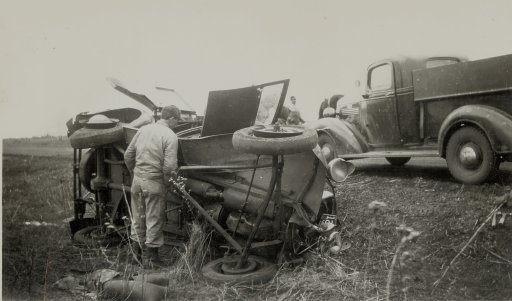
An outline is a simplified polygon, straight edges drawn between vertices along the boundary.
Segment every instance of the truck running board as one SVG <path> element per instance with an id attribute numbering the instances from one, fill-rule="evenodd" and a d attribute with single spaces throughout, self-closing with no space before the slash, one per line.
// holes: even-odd
<path id="1" fill-rule="evenodd" d="M 375 151 L 357 154 L 349 154 L 339 155 L 340 158 L 345 159 L 351 159 L 374 158 L 398 157 L 439 157 L 439 154 L 437 150 L 402 150 L 400 151 Z"/>

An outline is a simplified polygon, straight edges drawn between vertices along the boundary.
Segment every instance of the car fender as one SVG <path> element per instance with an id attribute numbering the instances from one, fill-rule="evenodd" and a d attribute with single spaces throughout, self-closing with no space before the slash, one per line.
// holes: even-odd
<path id="1" fill-rule="evenodd" d="M 443 158 L 446 156 L 446 147 L 451 134 L 461 127 L 469 125 L 474 126 L 483 131 L 488 138 L 492 148 L 497 154 L 508 154 L 512 153 L 512 116 L 504 111 L 496 108 L 484 105 L 465 105 L 455 110 L 448 115 L 443 122 L 440 128 L 438 137 L 439 145 L 439 152 Z"/>
<path id="2" fill-rule="evenodd" d="M 333 139 L 336 144 L 336 152 L 339 154 L 355 154 L 362 153 L 364 148 L 361 145 L 355 135 L 349 127 L 342 121 L 336 118 L 323 118 L 318 120 L 312 121 L 304 124 L 305 127 L 317 130 L 318 134 L 324 133 Z"/>

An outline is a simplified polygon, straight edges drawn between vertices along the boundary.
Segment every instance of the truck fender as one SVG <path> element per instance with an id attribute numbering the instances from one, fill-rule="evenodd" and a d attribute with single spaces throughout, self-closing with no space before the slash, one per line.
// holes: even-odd
<path id="1" fill-rule="evenodd" d="M 439 143 L 438 147 L 439 152 L 443 158 L 446 156 L 446 147 L 449 139 L 456 130 L 464 126 L 473 126 L 478 128 L 485 133 L 489 141 L 494 152 L 498 154 L 508 154 L 512 153 L 512 116 L 504 111 L 496 108 L 484 105 L 465 105 L 455 110 L 448 115 L 443 122 L 440 128 L 438 138 Z"/>
<path id="2" fill-rule="evenodd" d="M 304 124 L 304 128 L 305 127 L 317 130 L 319 137 L 322 133 L 326 135 L 332 139 L 336 146 L 336 152 L 338 156 L 341 154 L 355 154 L 364 152 L 365 146 L 361 145 L 361 144 L 354 133 L 349 126 L 347 126 L 345 122 L 336 118 L 323 118 L 318 120 L 317 120 Z"/>

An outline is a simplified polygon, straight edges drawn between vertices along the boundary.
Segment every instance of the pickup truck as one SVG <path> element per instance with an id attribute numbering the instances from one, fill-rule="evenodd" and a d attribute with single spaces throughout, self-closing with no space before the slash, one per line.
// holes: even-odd
<path id="1" fill-rule="evenodd" d="M 350 159 L 385 157 L 392 165 L 402 165 L 408 162 L 411 157 L 442 157 L 446 160 L 450 173 L 459 181 L 468 184 L 479 184 L 492 178 L 502 161 L 512 161 L 512 54 L 473 61 L 460 57 L 397 57 L 376 62 L 370 65 L 367 70 L 365 93 L 350 109 L 358 109 L 358 114 L 354 123 L 326 118 L 314 122 L 308 126 L 318 129 L 319 143 L 325 155 Z"/>

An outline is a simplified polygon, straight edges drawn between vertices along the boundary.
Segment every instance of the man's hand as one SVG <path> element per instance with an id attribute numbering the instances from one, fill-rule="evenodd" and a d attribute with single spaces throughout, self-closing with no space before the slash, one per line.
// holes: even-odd
<path id="1" fill-rule="evenodd" d="M 171 185 L 172 187 L 173 182 L 176 182 L 177 178 L 177 173 L 174 171 L 173 170 L 170 174 L 170 176 L 165 183 L 165 184 L 168 189 Z"/>

